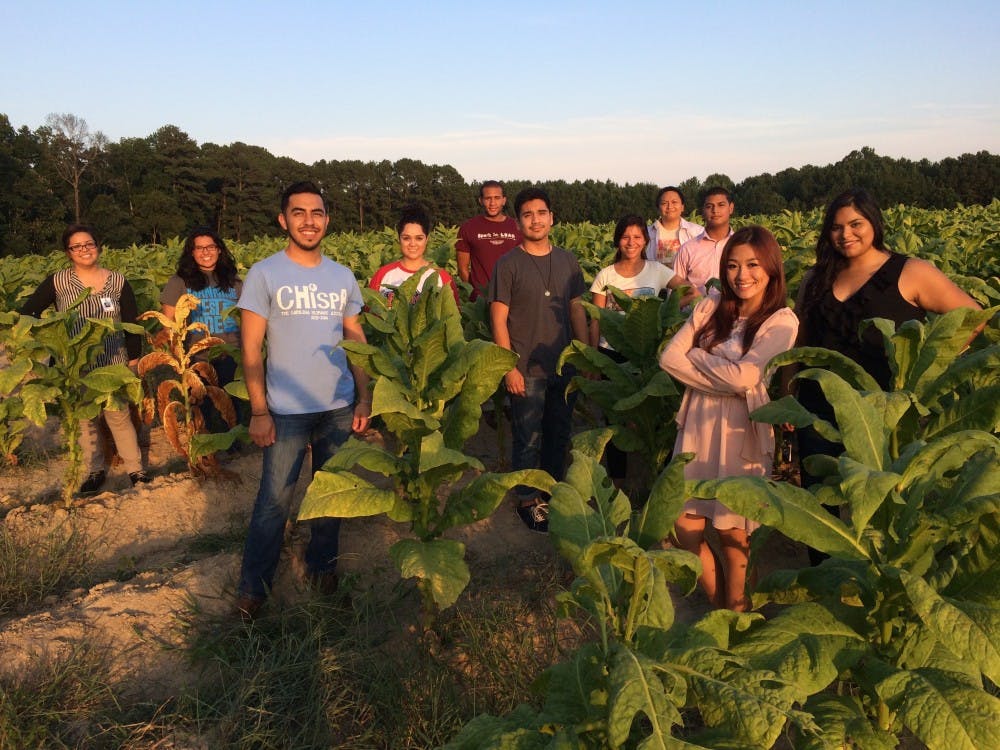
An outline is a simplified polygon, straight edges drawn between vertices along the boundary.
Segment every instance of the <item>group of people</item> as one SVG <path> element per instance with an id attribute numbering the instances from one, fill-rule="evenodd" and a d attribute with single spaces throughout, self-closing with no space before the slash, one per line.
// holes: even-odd
<path id="1" fill-rule="evenodd" d="M 827 347 L 853 358 L 887 389 L 891 375 L 879 336 L 870 329 L 859 337 L 860 321 L 876 316 L 902 322 L 977 304 L 931 264 L 886 250 L 881 212 L 868 192 L 849 189 L 827 208 L 817 247 L 817 264 L 803 281 L 794 312 L 789 308 L 780 248 L 772 233 L 758 225 L 732 231 L 733 199 L 724 188 L 711 188 L 702 197 L 703 226 L 684 220 L 684 195 L 672 185 L 657 194 L 658 219 L 649 224 L 636 214 L 621 218 L 614 230 L 615 258 L 589 286 L 595 306 L 618 309 L 611 287 L 633 298 L 683 292 L 682 304 L 692 307 L 689 319 L 661 352 L 659 365 L 684 385 L 675 451 L 695 454 L 684 470 L 688 480 L 770 473 L 775 445 L 772 427 L 752 422 L 748 414 L 768 401 L 769 360 L 796 345 Z M 242 282 L 224 240 L 207 227 L 194 230 L 186 240 L 176 275 L 168 281 L 159 300 L 169 317 L 183 293 L 200 299 L 191 316 L 230 343 L 240 343 L 249 404 L 249 436 L 263 451 L 263 468 L 243 553 L 236 608 L 247 619 L 256 616 L 273 583 L 296 482 L 308 454 L 314 471 L 352 434 L 366 431 L 372 407 L 368 376 L 347 361 L 341 340 L 366 341 L 360 317 L 365 305 L 353 272 L 319 251 L 329 223 L 326 201 L 314 183 L 298 181 L 283 192 L 277 221 L 288 237 L 285 249 L 253 265 Z M 601 336 L 599 320 L 588 320 L 582 300 L 588 289 L 576 257 L 550 240 L 555 214 L 548 194 L 536 186 L 518 192 L 509 218 L 502 183 L 487 180 L 479 190 L 480 214 L 460 226 L 456 247 L 459 278 L 472 286 L 472 298 L 486 297 L 494 343 L 520 355 L 500 386 L 509 395 L 513 469 L 541 468 L 558 480 L 563 479 L 574 403 L 566 393 L 570 372 L 556 372 L 560 353 L 575 339 L 618 356 Z M 715 606 L 747 609 L 746 583 L 749 538 L 757 525 L 716 501 L 690 499 L 675 526 L 676 542 L 702 560 L 701 585 Z M 70 267 L 45 279 L 21 310 L 36 317 L 49 305 L 65 310 L 88 290 L 80 315 L 135 321 L 136 298 L 124 277 L 100 266 L 100 247 L 92 228 L 72 224 L 62 236 Z M 392 303 L 396 289 L 413 274 L 451 286 L 458 300 L 456 282 L 425 257 L 431 222 L 423 208 L 405 208 L 397 225 L 402 258 L 381 268 L 369 283 Z M 313 519 L 305 559 L 308 576 L 322 592 L 335 592 L 340 519 Z M 133 485 L 148 481 L 128 408 L 105 409 L 104 416 Z M 548 497 L 524 485 L 514 489 L 516 514 L 531 531 L 547 532 Z M 105 465 L 94 423 L 86 423 L 81 440 L 88 472 L 80 492 L 96 492 L 105 481 Z M 93 366 L 121 362 L 134 367 L 142 349 L 139 335 L 111 336 Z M 843 452 L 807 428 L 799 433 L 799 457 Z M 820 391 L 805 382 L 797 393 L 804 406 L 832 422 L 833 412 Z M 223 384 L 235 376 L 232 357 L 212 360 Z M 704 537 L 710 522 L 718 534 L 723 558 L 718 559 Z M 609 474 L 622 477 L 624 456 L 608 455 Z M 236 306 L 240 323 L 224 312 Z M 804 486 L 816 480 L 803 471 Z"/>
<path id="2" fill-rule="evenodd" d="M 766 476 L 772 470 L 775 442 L 773 427 L 751 421 L 749 413 L 768 402 L 769 360 L 794 346 L 819 346 L 840 352 L 858 362 L 885 390 L 890 388 L 891 373 L 879 332 L 871 327 L 862 331 L 862 320 L 880 316 L 898 324 L 962 307 L 979 308 L 975 301 L 926 260 L 904 257 L 885 248 L 882 212 L 867 190 L 845 190 L 828 205 L 820 232 L 816 266 L 804 277 L 794 312 L 789 308 L 780 246 L 769 230 L 756 224 L 734 231 L 729 223 L 736 207 L 728 190 L 712 187 L 702 195 L 703 227 L 684 219 L 684 196 L 679 188 L 670 185 L 657 194 L 658 218 L 647 226 L 640 216 L 623 216 L 614 229 L 615 262 L 599 271 L 590 289 L 595 306 L 617 308 L 610 286 L 634 298 L 688 290 L 681 304 L 694 306 L 687 321 L 661 352 L 659 365 L 684 385 L 674 453 L 689 452 L 695 456 L 684 468 L 687 480 L 747 475 Z M 600 334 L 599 320 L 587 321 L 581 302 L 585 284 L 574 256 L 548 240 L 554 214 L 546 193 L 531 187 L 514 198 L 514 214 L 522 240 L 494 262 L 490 245 L 480 255 L 468 239 L 458 246 L 460 268 L 494 269 L 487 288 L 494 342 L 521 355 L 516 367 L 503 378 L 511 403 L 513 468 L 543 468 L 558 480 L 563 479 L 573 397 L 565 394 L 569 374 L 555 372 L 560 352 L 574 339 L 610 350 Z M 758 525 L 715 500 L 689 499 L 675 525 L 676 542 L 702 561 L 701 587 L 714 605 L 740 611 L 749 608 L 746 586 L 750 536 Z M 524 524 L 534 531 L 547 532 L 547 497 L 522 487 L 515 505 Z M 844 451 L 807 427 L 798 436 L 799 461 L 816 454 L 839 455 Z M 813 381 L 806 381 L 799 390 L 798 399 L 815 414 L 835 424 L 833 411 Z M 503 191 L 499 183 L 490 183 L 491 203 L 482 192 L 479 200 L 497 225 L 502 217 Z M 623 475 L 623 457 L 610 450 L 607 457 L 611 477 Z M 705 539 L 709 522 L 720 539 L 721 560 Z M 819 481 L 803 470 L 803 487 Z M 477 217 L 477 227 L 490 226 Z"/>

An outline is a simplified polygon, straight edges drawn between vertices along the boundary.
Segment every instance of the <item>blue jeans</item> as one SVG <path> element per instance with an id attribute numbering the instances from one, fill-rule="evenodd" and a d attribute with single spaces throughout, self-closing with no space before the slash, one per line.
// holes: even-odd
<path id="1" fill-rule="evenodd" d="M 239 594 L 263 599 L 270 590 L 278 564 L 287 520 L 295 486 L 298 480 L 308 445 L 312 448 L 312 472 L 318 470 L 348 438 L 352 432 L 353 406 L 325 412 L 294 415 L 272 414 L 277 435 L 275 443 L 263 449 L 263 466 L 260 485 L 247 534 L 240 575 Z M 338 553 L 340 518 L 320 518 L 309 521 L 310 539 L 305 555 L 307 571 L 312 575 L 335 570 Z"/>
<path id="2" fill-rule="evenodd" d="M 570 375 L 543 377 L 525 377 L 526 396 L 510 395 L 512 440 L 512 468 L 516 470 L 538 468 L 548 472 L 556 481 L 561 481 L 565 473 L 566 453 L 570 439 L 572 414 L 576 393 L 571 394 L 567 402 L 565 391 Z M 519 501 L 530 499 L 537 492 L 532 488 L 519 484 L 514 490 Z"/>

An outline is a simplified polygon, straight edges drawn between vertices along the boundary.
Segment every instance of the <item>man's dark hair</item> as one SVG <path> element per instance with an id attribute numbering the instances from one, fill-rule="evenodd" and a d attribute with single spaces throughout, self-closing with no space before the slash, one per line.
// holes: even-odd
<path id="1" fill-rule="evenodd" d="M 479 190 L 479 197 L 482 198 L 486 188 L 498 188 L 501 190 L 501 194 L 505 196 L 504 188 L 503 184 L 499 181 L 495 180 L 487 180 L 482 183 Z"/>
<path id="2" fill-rule="evenodd" d="M 659 190 L 656 199 L 655 207 L 658 207 L 664 195 L 669 192 L 676 192 L 680 198 L 682 204 L 686 203 L 684 196 L 680 188 L 673 186 L 668 186 Z"/>
<path id="3" fill-rule="evenodd" d="M 733 201 L 730 191 L 721 186 L 712 186 L 703 191 L 700 196 L 700 203 L 703 205 L 708 198 L 715 195 L 724 195 L 729 203 L 732 203 Z"/>
<path id="4" fill-rule="evenodd" d="M 546 191 L 538 187 L 529 187 L 520 191 L 515 198 L 514 206 L 515 216 L 519 217 L 523 204 L 532 200 L 543 200 L 547 209 L 551 210 L 551 201 Z"/>
<path id="5" fill-rule="evenodd" d="M 399 219 L 396 225 L 397 236 L 401 234 L 404 228 L 407 224 L 414 223 L 420 225 L 425 235 L 429 235 L 431 226 L 431 220 L 425 209 L 420 204 L 412 204 L 403 208 Z"/>
<path id="6" fill-rule="evenodd" d="M 281 212 L 284 213 L 292 196 L 298 194 L 314 194 L 319 196 L 323 202 L 324 210 L 328 209 L 325 197 L 317 185 L 310 181 L 299 181 L 288 186 L 283 192 L 281 198 Z"/>

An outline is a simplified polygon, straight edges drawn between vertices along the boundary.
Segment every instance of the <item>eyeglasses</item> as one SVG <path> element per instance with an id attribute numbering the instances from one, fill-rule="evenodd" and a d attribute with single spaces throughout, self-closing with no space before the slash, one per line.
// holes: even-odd
<path id="1" fill-rule="evenodd" d="M 75 244 L 67 247 L 67 250 L 72 253 L 79 253 L 85 251 L 91 251 L 97 249 L 97 244 L 93 241 L 87 241 L 89 242 Z"/>
<path id="2" fill-rule="evenodd" d="M 197 247 L 194 248 L 194 252 L 207 253 L 218 253 L 220 248 L 216 245 L 212 244 L 207 246 Z"/>

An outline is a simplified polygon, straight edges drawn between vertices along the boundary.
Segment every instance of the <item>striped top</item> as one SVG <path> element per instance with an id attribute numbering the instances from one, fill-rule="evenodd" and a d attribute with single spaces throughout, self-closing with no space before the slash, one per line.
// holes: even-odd
<path id="1" fill-rule="evenodd" d="M 102 289 L 88 295 L 77 309 L 80 317 L 70 333 L 74 336 L 83 329 L 83 318 L 101 318 L 134 323 L 137 316 L 137 306 L 133 290 L 121 273 L 109 270 L 109 275 Z M 21 309 L 21 313 L 37 317 L 47 308 L 54 305 L 57 311 L 65 311 L 88 289 L 75 274 L 74 268 L 59 271 L 45 279 Z M 104 352 L 98 355 L 92 364 L 94 368 L 114 364 L 124 364 L 141 355 L 141 338 L 139 334 L 117 333 L 104 338 Z"/>

